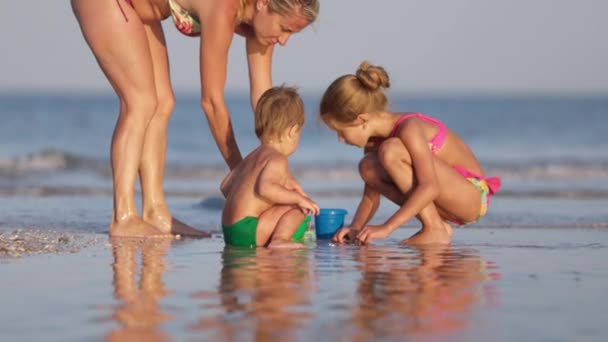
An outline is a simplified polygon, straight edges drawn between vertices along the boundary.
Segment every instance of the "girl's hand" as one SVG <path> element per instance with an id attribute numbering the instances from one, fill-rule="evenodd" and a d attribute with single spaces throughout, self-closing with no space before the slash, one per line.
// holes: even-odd
<path id="1" fill-rule="evenodd" d="M 332 242 L 337 243 L 354 242 L 359 230 L 349 227 L 341 227 L 335 234 L 332 238 Z"/>
<path id="2" fill-rule="evenodd" d="M 361 244 L 367 244 L 377 239 L 381 239 L 385 238 L 389 236 L 391 232 L 386 226 L 382 225 L 369 225 L 364 227 L 361 231 L 358 232 L 355 239 Z"/>

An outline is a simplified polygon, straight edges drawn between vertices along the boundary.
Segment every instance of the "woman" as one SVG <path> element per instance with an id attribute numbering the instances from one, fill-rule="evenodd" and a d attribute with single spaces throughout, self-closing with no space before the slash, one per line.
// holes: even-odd
<path id="1" fill-rule="evenodd" d="M 111 154 L 114 194 L 114 210 L 109 234 L 113 236 L 153 236 L 175 234 L 198 235 L 202 233 L 173 218 L 167 207 L 162 187 L 165 160 L 167 123 L 174 106 L 174 96 L 170 82 L 167 50 L 161 21 L 171 16 L 178 30 L 187 35 L 200 37 L 201 104 L 218 147 L 228 166 L 233 169 L 242 158 L 234 137 L 229 115 L 224 99 L 228 52 L 234 33 L 245 37 L 250 83 L 250 93 L 252 108 L 263 92 L 272 86 L 271 69 L 273 47 L 277 43 L 284 45 L 292 34 L 300 31 L 315 20 L 319 9 L 319 0 L 72 0 L 71 4 L 84 36 L 99 64 L 120 99 L 120 112 L 112 139 Z M 142 216 L 138 214 L 134 197 L 135 181 L 139 172 L 143 199 Z"/>

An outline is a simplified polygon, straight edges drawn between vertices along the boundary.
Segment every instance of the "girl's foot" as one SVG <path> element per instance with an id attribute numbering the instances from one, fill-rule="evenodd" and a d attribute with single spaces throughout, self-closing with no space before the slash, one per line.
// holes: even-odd
<path id="1" fill-rule="evenodd" d="M 451 242 L 452 230 L 451 226 L 446 222 L 442 221 L 442 227 L 427 227 L 423 226 L 420 231 L 419 231 L 409 238 L 402 241 L 400 244 L 414 245 L 429 244 L 448 244 Z"/>

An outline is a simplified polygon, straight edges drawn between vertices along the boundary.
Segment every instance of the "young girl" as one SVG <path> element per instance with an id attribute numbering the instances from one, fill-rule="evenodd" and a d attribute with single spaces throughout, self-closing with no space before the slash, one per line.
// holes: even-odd
<path id="1" fill-rule="evenodd" d="M 323 121 L 336 132 L 340 141 L 364 148 L 364 156 L 359 165 L 359 172 L 365 183 L 363 196 L 350 226 L 340 229 L 332 239 L 339 244 L 348 239 L 364 244 L 376 239 L 386 238 L 397 228 L 415 216 L 422 224 L 421 230 L 401 243 L 414 244 L 439 243 L 446 244 L 451 241 L 452 229 L 447 220 L 461 225 L 477 221 L 486 214 L 491 196 L 499 190 L 500 178 L 486 178 L 480 165 L 472 151 L 462 139 L 438 120 L 420 113 L 395 113 L 387 111 L 387 100 L 383 90 L 389 87 L 389 76 L 383 68 L 363 61 L 355 75 L 344 75 L 335 80 L 324 93 L 320 106 L 320 114 Z M 382 225 L 367 225 L 379 206 L 381 194 L 401 207 Z"/>

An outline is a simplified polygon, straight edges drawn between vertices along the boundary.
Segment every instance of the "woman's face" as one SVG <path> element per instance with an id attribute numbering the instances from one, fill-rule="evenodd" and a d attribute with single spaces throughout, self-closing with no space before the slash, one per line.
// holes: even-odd
<path id="1" fill-rule="evenodd" d="M 268 6 L 268 0 L 257 0 L 255 4 L 255 13 L 252 24 L 256 37 L 260 43 L 266 46 L 277 44 L 285 45 L 292 34 L 299 32 L 306 27 L 309 23 L 304 17 L 297 15 L 297 8 L 292 15 L 280 15 L 276 13 L 270 13 Z"/>

